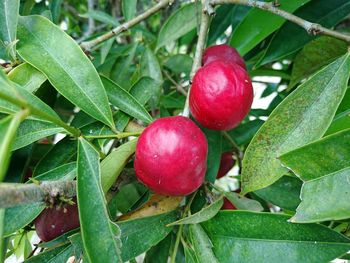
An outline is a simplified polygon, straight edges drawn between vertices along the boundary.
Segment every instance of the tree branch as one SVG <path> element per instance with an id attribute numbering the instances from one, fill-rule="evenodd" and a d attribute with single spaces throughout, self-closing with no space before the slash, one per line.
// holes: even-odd
<path id="1" fill-rule="evenodd" d="M 309 34 L 315 35 L 319 34 L 331 36 L 345 41 L 350 43 L 350 35 L 344 34 L 324 27 L 316 23 L 310 22 L 276 7 L 273 2 L 266 2 L 251 0 L 211 0 L 211 5 L 226 4 L 236 4 L 248 6 L 258 8 L 285 18 L 285 19 L 294 23 L 305 29 Z"/>
<path id="2" fill-rule="evenodd" d="M 160 10 L 168 5 L 171 5 L 174 0 L 160 0 L 158 3 L 151 8 L 147 10 L 143 13 L 136 17 L 128 21 L 113 29 L 105 34 L 100 36 L 93 40 L 81 43 L 81 47 L 85 50 L 91 50 L 91 48 L 119 34 L 124 31 L 125 31 L 144 20 L 150 16 L 151 16 Z"/>
<path id="3" fill-rule="evenodd" d="M 34 183 L 30 184 L 4 183 L 0 183 L 0 208 L 6 208 L 24 204 L 45 202 L 45 201 L 62 196 L 69 198 L 76 195 L 76 181 L 44 181 L 39 184 Z"/>
<path id="4" fill-rule="evenodd" d="M 200 27 L 199 31 L 197 44 L 194 59 L 191 70 L 190 75 L 191 83 L 194 76 L 197 71 L 201 66 L 203 51 L 205 47 L 206 42 L 206 38 L 208 30 L 210 18 L 210 15 L 214 13 L 214 11 L 210 4 L 208 0 L 202 0 L 202 11 Z M 182 115 L 186 117 L 190 116 L 189 115 L 189 101 L 190 87 L 189 87 L 187 95 L 184 109 Z"/>

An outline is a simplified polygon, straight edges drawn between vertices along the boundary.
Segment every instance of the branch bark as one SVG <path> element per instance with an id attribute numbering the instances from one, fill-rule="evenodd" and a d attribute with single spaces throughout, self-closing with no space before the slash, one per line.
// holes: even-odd
<path id="1" fill-rule="evenodd" d="M 274 4 L 273 2 L 266 2 L 251 0 L 211 0 L 211 5 L 226 4 L 235 4 L 253 7 L 258 8 L 285 18 L 285 19 L 294 23 L 305 29 L 309 34 L 315 35 L 319 34 L 331 36 L 345 41 L 350 43 L 350 35 L 345 34 L 326 28 L 319 24 L 308 21 L 301 18 L 278 8 Z"/>
<path id="2" fill-rule="evenodd" d="M 0 208 L 6 208 L 30 203 L 43 202 L 52 198 L 63 196 L 69 198 L 76 196 L 76 181 L 44 181 L 39 184 L 28 184 L 6 183 L 0 183 Z"/>
<path id="3" fill-rule="evenodd" d="M 167 5 L 171 5 L 174 0 L 160 0 L 158 3 L 151 8 L 147 10 L 143 13 L 136 17 L 128 21 L 113 29 L 105 34 L 98 37 L 97 38 L 90 41 L 84 42 L 80 45 L 83 49 L 89 51 L 93 47 L 125 31 L 139 23 L 149 17 L 156 13 L 161 9 L 167 6 Z"/>

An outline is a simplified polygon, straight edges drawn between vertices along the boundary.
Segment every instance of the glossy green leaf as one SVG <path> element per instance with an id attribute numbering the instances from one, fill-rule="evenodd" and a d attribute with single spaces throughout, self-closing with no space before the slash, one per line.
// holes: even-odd
<path id="1" fill-rule="evenodd" d="M 73 180 L 76 176 L 76 163 L 74 162 L 70 162 L 72 163 L 65 164 L 57 167 L 51 170 L 41 174 L 35 176 L 35 179 L 41 181 L 55 181 L 62 180 L 66 181 Z"/>
<path id="2" fill-rule="evenodd" d="M 350 167 L 350 128 L 341 132 L 334 134 L 285 154 L 279 158 L 284 165 L 290 169 L 303 180 L 307 181 L 318 178 L 345 168 Z"/>
<path id="3" fill-rule="evenodd" d="M 161 69 L 157 58 L 155 54 L 147 47 L 144 52 L 142 56 L 140 64 L 142 77 L 143 76 L 145 76 L 150 77 L 160 83 L 164 82 L 163 81 Z"/>
<path id="4" fill-rule="evenodd" d="M 213 219 L 202 223 L 203 227 L 214 245 L 213 250 L 219 262 L 224 263 L 228 262 L 232 263 L 239 262 L 284 262 L 288 263 L 301 262 L 315 263 L 322 262 L 328 262 L 347 252 L 350 248 L 350 239 L 322 225 L 316 224 L 294 224 L 287 222 L 288 216 L 278 214 L 246 212 L 240 211 L 224 211 L 219 213 Z"/>
<path id="5" fill-rule="evenodd" d="M 15 150 L 21 148 L 30 144 L 40 139 L 59 133 L 64 132 L 63 128 L 52 123 L 46 121 L 36 120 L 32 120 L 28 119 L 28 120 L 23 121 L 19 127 L 18 126 L 17 134 L 14 141 L 13 145 L 12 150 Z"/>
<path id="6" fill-rule="evenodd" d="M 77 197 L 81 230 L 84 245 L 89 261 L 94 262 L 121 262 L 120 257 L 120 252 L 117 246 L 117 238 L 113 232 L 112 227 L 106 207 L 106 201 L 103 194 L 100 178 L 100 168 L 98 152 L 85 139 L 79 139 L 78 146 L 77 169 Z"/>
<path id="7" fill-rule="evenodd" d="M 47 172 L 72 160 L 72 158 L 76 155 L 77 149 L 77 142 L 67 137 L 63 139 L 53 146 L 48 153 L 44 156 L 43 157 L 35 167 L 34 171 L 33 172 L 33 176 L 36 176 L 43 173 Z"/>
<path id="8" fill-rule="evenodd" d="M 8 116 L 0 120 L 0 176 L 0 183 L 4 179 L 7 171 L 11 154 L 11 150 L 16 133 L 19 126 L 24 116 L 23 117 L 24 112 L 22 111 L 12 116 Z"/>
<path id="9" fill-rule="evenodd" d="M 294 61 L 293 66 L 289 87 L 293 87 L 299 82 L 310 75 L 323 66 L 331 62 L 335 59 L 347 52 L 347 46 L 346 42 L 327 36 L 323 36 L 316 39 L 305 45 L 303 49 L 299 52 Z"/>
<path id="10" fill-rule="evenodd" d="M 202 263 L 214 263 L 219 262 L 213 252 L 213 245 L 211 241 L 204 230 L 203 229 L 200 224 L 193 224 L 189 226 L 189 230 L 191 235 L 192 244 L 194 249 L 197 260 Z"/>
<path id="11" fill-rule="evenodd" d="M 79 46 L 65 32 L 48 20 L 40 16 L 35 16 L 20 17 L 18 28 L 18 36 L 19 40 L 18 47 L 18 52 L 25 61 L 37 68 L 45 74 L 53 86 L 65 97 L 74 104 L 93 117 L 112 127 L 114 126 L 111 112 L 107 96 L 96 70 L 90 61 L 85 55 Z"/>
<path id="12" fill-rule="evenodd" d="M 235 192 L 226 192 L 224 193 L 226 197 L 237 209 L 242 210 L 258 211 L 257 212 L 263 211 L 263 207 L 262 206 L 258 201 L 252 199 L 246 198 L 248 197 L 241 196 Z"/>
<path id="13" fill-rule="evenodd" d="M 55 263 L 66 262 L 68 259 L 73 253 L 73 249 L 72 245 L 63 245 L 61 246 L 55 247 L 51 249 L 44 251 L 45 252 L 39 254 L 24 261 L 23 263 L 43 263 L 41 262 L 50 263 Z"/>
<path id="14" fill-rule="evenodd" d="M 43 211 L 45 207 L 45 203 L 35 203 L 33 204 L 27 204 L 19 206 L 8 208 L 5 209 L 4 232 L 4 237 L 8 236 L 21 229 L 30 223 Z"/>
<path id="15" fill-rule="evenodd" d="M 193 59 L 188 55 L 184 54 L 177 54 L 175 55 L 170 57 L 164 64 L 164 66 L 171 70 L 173 72 L 178 74 L 181 73 L 185 73 L 188 75 L 189 75 L 193 63 Z"/>
<path id="16" fill-rule="evenodd" d="M 154 216 L 141 218 L 130 220 L 118 222 L 121 231 L 122 251 L 122 258 L 124 262 L 134 258 L 139 255 L 146 251 L 150 248 L 155 245 L 166 237 L 172 229 L 172 227 L 167 227 L 166 225 L 176 220 L 176 212 L 167 213 Z"/>
<path id="17" fill-rule="evenodd" d="M 286 22 L 274 36 L 271 41 L 260 63 L 260 65 L 268 63 L 282 58 L 297 51 L 310 41 L 315 38 L 315 36 L 308 34 L 305 29 L 291 22 Z M 320 0 L 316 1 L 312 1 L 307 4 L 296 12 L 295 15 L 314 23 L 318 23 L 327 28 L 331 28 L 349 14 L 350 10 L 350 2 L 346 0 L 333 0 L 331 3 L 327 0 Z"/>
<path id="18" fill-rule="evenodd" d="M 116 40 L 115 38 L 110 38 L 101 45 L 100 52 L 101 55 L 100 62 L 102 64 L 104 63 L 112 47 Z"/>
<path id="19" fill-rule="evenodd" d="M 4 0 L 0 2 L 0 44 L 4 45 L 4 47 L 9 48 L 10 48 L 10 52 L 9 52 L 12 59 L 16 59 L 16 52 L 13 46 L 11 47 L 16 39 L 17 21 L 18 23 L 19 7 L 20 1 L 18 0 Z"/>
<path id="20" fill-rule="evenodd" d="M 157 44 L 157 49 L 174 41 L 194 29 L 199 24 L 201 11 L 201 6 L 198 1 L 197 3 L 190 3 L 183 6 L 172 14 L 165 22 L 160 30 L 158 37 Z"/>
<path id="21" fill-rule="evenodd" d="M 61 8 L 61 6 L 63 2 L 63 0 L 51 0 L 49 4 L 50 9 L 52 16 L 52 20 L 56 25 L 59 21 L 60 14 Z"/>
<path id="22" fill-rule="evenodd" d="M 345 93 L 350 70 L 350 55 L 346 54 L 314 75 L 307 81 L 300 86 L 277 106 L 263 125 L 256 134 L 245 152 L 245 156 L 243 161 L 242 180 L 242 186 L 244 193 L 257 190 L 268 186 L 277 180 L 286 173 L 287 169 L 281 166 L 280 161 L 276 158 L 283 154 L 295 149 L 320 138 L 328 128 Z"/>
<path id="23" fill-rule="evenodd" d="M 152 120 L 152 118 L 144 107 L 128 92 L 119 86 L 111 80 L 105 77 L 101 77 L 111 103 L 125 113 L 131 116 L 141 120 L 149 124 Z"/>
<path id="24" fill-rule="evenodd" d="M 289 176 L 284 176 L 271 185 L 265 188 L 258 190 L 254 192 L 257 196 L 275 205 L 280 207 L 291 211 L 295 211 L 300 202 L 300 190 L 302 186 L 302 182 L 297 178 Z"/>
<path id="25" fill-rule="evenodd" d="M 326 132 L 325 135 L 329 135 L 340 131 L 342 130 L 349 129 L 350 127 L 350 108 L 349 110 L 342 112 L 336 115 L 333 120 L 330 126 Z"/>
<path id="26" fill-rule="evenodd" d="M 102 11 L 96 10 L 91 10 L 93 11 L 88 11 L 88 12 L 79 16 L 86 18 L 91 18 L 97 21 L 104 23 L 108 25 L 111 25 L 115 27 L 119 26 L 120 24 L 116 18 Z"/>
<path id="27" fill-rule="evenodd" d="M 235 128 L 229 131 L 228 132 L 228 133 L 235 142 L 240 146 L 249 143 L 255 134 L 257 132 L 264 122 L 264 121 L 259 119 L 255 119 L 255 120 L 242 124 Z"/>
<path id="28" fill-rule="evenodd" d="M 136 16 L 135 15 L 137 10 L 137 0 L 123 0 L 122 3 L 122 8 L 124 17 L 126 21 L 130 20 L 131 19 Z"/>
<path id="29" fill-rule="evenodd" d="M 181 219 L 170 224 L 168 225 L 170 226 L 174 225 L 189 224 L 195 224 L 203 222 L 208 220 L 215 216 L 221 208 L 223 204 L 223 200 L 222 198 L 218 198 L 218 199 L 209 205 L 205 207 L 200 211 L 187 217 Z"/>
<path id="30" fill-rule="evenodd" d="M 318 222 L 323 221 L 338 220 L 350 218 L 350 174 L 350 162 L 348 167 L 339 171 L 305 182 L 303 185 L 301 193 L 301 202 L 296 211 L 296 215 L 289 220 L 292 222 L 303 223 Z"/>
<path id="31" fill-rule="evenodd" d="M 338 114 L 345 111 L 350 110 L 350 88 L 348 88 L 342 101 L 339 106 L 337 110 L 337 114 Z"/>
<path id="32" fill-rule="evenodd" d="M 263 40 L 276 30 L 281 27 L 286 20 L 280 16 L 275 15 L 257 8 L 252 8 L 238 26 L 234 30 L 231 37 L 230 45 L 236 48 L 241 55 L 245 55 Z M 286 0 L 281 0 L 279 3 L 282 10 L 292 13 L 297 9 L 302 6 L 311 0 L 296 0 L 292 1 Z"/>
<path id="33" fill-rule="evenodd" d="M 151 248 L 151 249 L 147 251 L 144 261 L 144 263 L 162 263 L 167 262 L 169 256 L 172 240 L 172 235 L 168 233 L 168 236 L 161 241 L 156 245 Z"/>
<path id="34" fill-rule="evenodd" d="M 38 70 L 29 64 L 28 63 L 24 63 L 16 67 L 10 72 L 8 76 L 10 80 L 16 83 L 21 86 L 28 91 L 32 93 L 33 93 L 43 84 L 46 79 L 46 76 Z"/>
<path id="35" fill-rule="evenodd" d="M 134 153 L 136 147 L 137 139 L 133 140 L 123 144 L 116 149 L 107 156 L 101 163 L 101 180 L 103 192 L 106 193 L 115 182 L 127 163 L 130 158 Z"/>

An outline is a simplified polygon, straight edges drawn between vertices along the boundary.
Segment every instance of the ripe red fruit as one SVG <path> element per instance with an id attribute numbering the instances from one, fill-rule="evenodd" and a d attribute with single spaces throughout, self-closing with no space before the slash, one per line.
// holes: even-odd
<path id="1" fill-rule="evenodd" d="M 204 51 L 202 62 L 204 66 L 205 65 L 213 61 L 220 60 L 229 63 L 233 63 L 237 64 L 243 68 L 243 69 L 247 69 L 244 61 L 236 49 L 228 45 L 222 44 L 224 45 L 215 45 L 208 48 Z"/>
<path id="2" fill-rule="evenodd" d="M 165 195 L 188 195 L 197 189 L 203 182 L 206 170 L 206 161 L 208 148 L 206 138 L 202 131 L 189 119 L 181 116 L 161 118 L 155 121 L 145 129 L 139 138 L 136 149 L 134 165 L 136 174 L 139 180 L 151 189 L 157 193 Z"/>
<path id="3" fill-rule="evenodd" d="M 217 176 L 217 178 L 220 178 L 226 175 L 230 169 L 234 166 L 235 162 L 235 161 L 232 156 L 232 152 L 226 152 L 221 155 L 221 159 L 219 169 Z"/>
<path id="4" fill-rule="evenodd" d="M 245 70 L 239 66 L 223 62 L 217 60 L 209 63 L 198 70 L 194 77 L 190 93 L 190 109 L 193 116 L 200 124 L 207 128 L 215 130 L 229 130 L 237 126 L 245 117 L 249 112 L 253 99 L 253 89 L 252 84 Z"/>
<path id="5" fill-rule="evenodd" d="M 235 210 L 237 209 L 225 196 L 223 202 L 224 200 L 224 202 L 221 208 L 221 210 Z"/>
<path id="6" fill-rule="evenodd" d="M 59 236 L 69 231 L 79 227 L 80 224 L 79 221 L 78 209 L 77 204 L 72 205 L 66 204 L 59 207 L 47 208 L 36 218 L 34 222 L 37 234 L 42 241 L 47 242 L 54 239 Z"/>

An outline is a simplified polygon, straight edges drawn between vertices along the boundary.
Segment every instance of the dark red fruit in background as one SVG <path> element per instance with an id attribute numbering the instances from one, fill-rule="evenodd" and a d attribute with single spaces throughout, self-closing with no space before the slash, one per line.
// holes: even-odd
<path id="1" fill-rule="evenodd" d="M 208 148 L 206 138 L 202 131 L 189 119 L 181 116 L 161 118 L 155 121 L 145 129 L 139 138 L 136 149 L 134 165 L 137 177 L 142 182 L 148 187 L 157 193 L 165 195 L 188 195 L 197 189 L 203 182 L 206 170 L 206 161 Z"/>
<path id="2" fill-rule="evenodd" d="M 221 210 L 235 210 L 237 209 L 225 196 L 224 198 L 224 202 L 222 207 Z"/>
<path id="3" fill-rule="evenodd" d="M 222 45 L 218 45 L 212 46 L 206 49 L 204 52 L 202 61 L 203 65 L 205 65 L 213 61 L 220 60 L 228 63 L 232 63 L 237 64 L 246 70 L 246 66 L 244 61 L 236 49 L 230 46 L 224 44 Z"/>
<path id="4" fill-rule="evenodd" d="M 194 77 L 190 93 L 190 109 L 193 116 L 200 124 L 207 128 L 215 130 L 229 130 L 237 126 L 243 120 L 250 110 L 253 99 L 253 89 L 251 81 L 245 70 L 240 66 L 219 61 L 213 61 L 198 70 Z"/>
<path id="5" fill-rule="evenodd" d="M 235 162 L 234 158 L 233 160 L 232 152 L 226 152 L 221 155 L 221 158 L 219 170 L 217 176 L 217 178 L 220 178 L 226 175 L 230 169 L 234 166 Z"/>
<path id="6" fill-rule="evenodd" d="M 80 224 L 79 221 L 78 209 L 77 204 L 71 205 L 66 204 L 59 207 L 47 208 L 36 218 L 34 222 L 37 234 L 42 241 L 47 242 L 54 239 L 59 236 L 69 231 L 79 227 Z"/>

